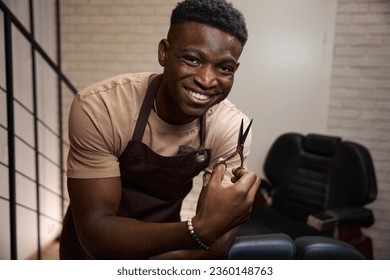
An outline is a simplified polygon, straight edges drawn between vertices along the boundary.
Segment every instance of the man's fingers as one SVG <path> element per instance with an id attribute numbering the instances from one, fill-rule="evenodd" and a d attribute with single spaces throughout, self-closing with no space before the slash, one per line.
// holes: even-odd
<path id="1" fill-rule="evenodd" d="M 247 170 L 241 167 L 237 167 L 237 168 L 232 169 L 232 172 L 235 177 L 239 179 L 240 178 L 246 173 L 248 172 Z"/>
<path id="2" fill-rule="evenodd" d="M 226 169 L 226 165 L 224 164 L 216 164 L 214 167 L 213 172 L 212 170 L 211 176 L 209 182 L 211 182 L 219 184 L 222 182 Z"/>
<path id="3" fill-rule="evenodd" d="M 233 172 L 235 176 L 232 181 L 233 181 L 235 177 L 235 181 L 236 186 L 238 186 L 245 187 L 247 190 L 249 195 L 252 195 L 257 192 L 258 189 L 260 184 L 260 180 L 258 176 L 254 173 L 242 168 L 237 168 L 237 169 L 233 171 Z"/>
<path id="4" fill-rule="evenodd" d="M 249 191 L 249 195 L 253 197 L 253 198 L 255 197 L 260 185 L 261 179 L 257 176 L 256 175 L 256 179 L 254 184 Z"/>
<path id="5" fill-rule="evenodd" d="M 250 186 L 255 185 L 256 182 L 258 178 L 256 175 L 256 174 L 246 171 L 241 177 L 239 181 L 238 180 L 238 184 L 241 184 L 246 186 Z"/>

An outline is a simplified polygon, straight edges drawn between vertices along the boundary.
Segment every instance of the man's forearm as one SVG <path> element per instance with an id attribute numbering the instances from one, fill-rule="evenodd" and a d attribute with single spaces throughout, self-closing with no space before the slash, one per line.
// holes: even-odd
<path id="1" fill-rule="evenodd" d="M 177 259 L 187 260 L 192 259 L 221 259 L 225 258 L 234 242 L 236 236 L 238 231 L 238 227 L 228 232 L 214 243 L 211 247 L 211 251 L 206 251 L 202 249 L 184 250 L 173 251 L 154 256 L 150 259 L 170 260 Z"/>

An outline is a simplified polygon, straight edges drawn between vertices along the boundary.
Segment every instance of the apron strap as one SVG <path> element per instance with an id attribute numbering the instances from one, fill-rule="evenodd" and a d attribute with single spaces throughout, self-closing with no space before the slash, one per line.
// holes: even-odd
<path id="1" fill-rule="evenodd" d="M 132 141 L 137 141 L 141 142 L 143 137 L 146 126 L 157 91 L 159 86 L 160 86 L 162 78 L 162 75 L 160 74 L 153 79 L 149 85 L 140 111 L 138 120 L 135 127 L 132 138 Z"/>
<path id="2" fill-rule="evenodd" d="M 206 119 L 205 115 L 204 115 L 199 118 L 200 124 L 200 145 L 197 152 L 195 156 L 195 160 L 199 163 L 202 163 L 207 161 L 209 156 L 206 150 L 204 145 L 205 139 L 205 135 L 206 135 L 205 131 L 206 123 L 205 119 Z"/>

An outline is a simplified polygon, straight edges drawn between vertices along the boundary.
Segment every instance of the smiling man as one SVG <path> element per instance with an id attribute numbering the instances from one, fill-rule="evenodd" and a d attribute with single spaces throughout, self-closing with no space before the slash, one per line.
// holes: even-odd
<path id="1" fill-rule="evenodd" d="M 158 60 L 164 70 L 162 74 L 146 72 L 120 75 L 95 84 L 79 92 L 73 102 L 70 114 L 69 127 L 70 149 L 68 159 L 68 186 L 70 205 L 65 218 L 61 238 L 60 255 L 62 259 L 179 259 L 224 258 L 235 238 L 236 228 L 248 218 L 260 181 L 254 173 L 240 167 L 240 158 L 236 157 L 225 164 L 216 164 L 220 158 L 227 158 L 236 149 L 238 129 L 243 118 L 247 124 L 248 118 L 226 99 L 233 85 L 234 77 L 239 65 L 239 58 L 247 39 L 247 32 L 243 15 L 224 0 L 186 0 L 179 3 L 173 11 L 168 36 L 159 43 Z M 198 201 L 196 215 L 181 222 L 180 211 L 183 200 L 192 188 L 192 179 L 203 171 L 204 185 Z M 250 136 L 244 154 L 245 162 L 249 152 Z"/>

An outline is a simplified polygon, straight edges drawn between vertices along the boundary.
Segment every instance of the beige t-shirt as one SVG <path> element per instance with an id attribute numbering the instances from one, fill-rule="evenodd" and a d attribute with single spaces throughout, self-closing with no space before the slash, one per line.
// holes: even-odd
<path id="1" fill-rule="evenodd" d="M 128 143 L 131 139 L 143 100 L 146 93 L 149 76 L 153 73 L 137 73 L 120 75 L 100 82 L 90 86 L 79 92 L 72 103 L 69 121 L 69 135 L 70 145 L 67 174 L 69 178 L 103 178 L 120 176 L 118 157 L 123 153 Z M 248 118 L 226 99 L 208 110 L 206 114 L 206 132 L 205 147 L 211 149 L 211 160 L 203 178 L 206 183 L 216 161 L 220 158 L 226 157 L 234 151 L 237 144 L 238 132 L 242 118 L 244 118 L 244 128 L 248 123 Z M 154 152 L 164 156 L 172 156 L 177 154 L 180 145 L 187 145 L 197 149 L 200 145 L 199 132 L 200 125 L 198 119 L 185 125 L 172 125 L 165 122 L 156 115 L 152 109 L 149 117 L 142 142 L 149 146 Z M 240 162 L 238 155 L 228 163 L 228 170 L 225 175 L 224 185 L 230 185 L 231 169 L 238 166 Z M 251 133 L 245 143 L 244 156 L 248 157 L 251 140 Z"/>

